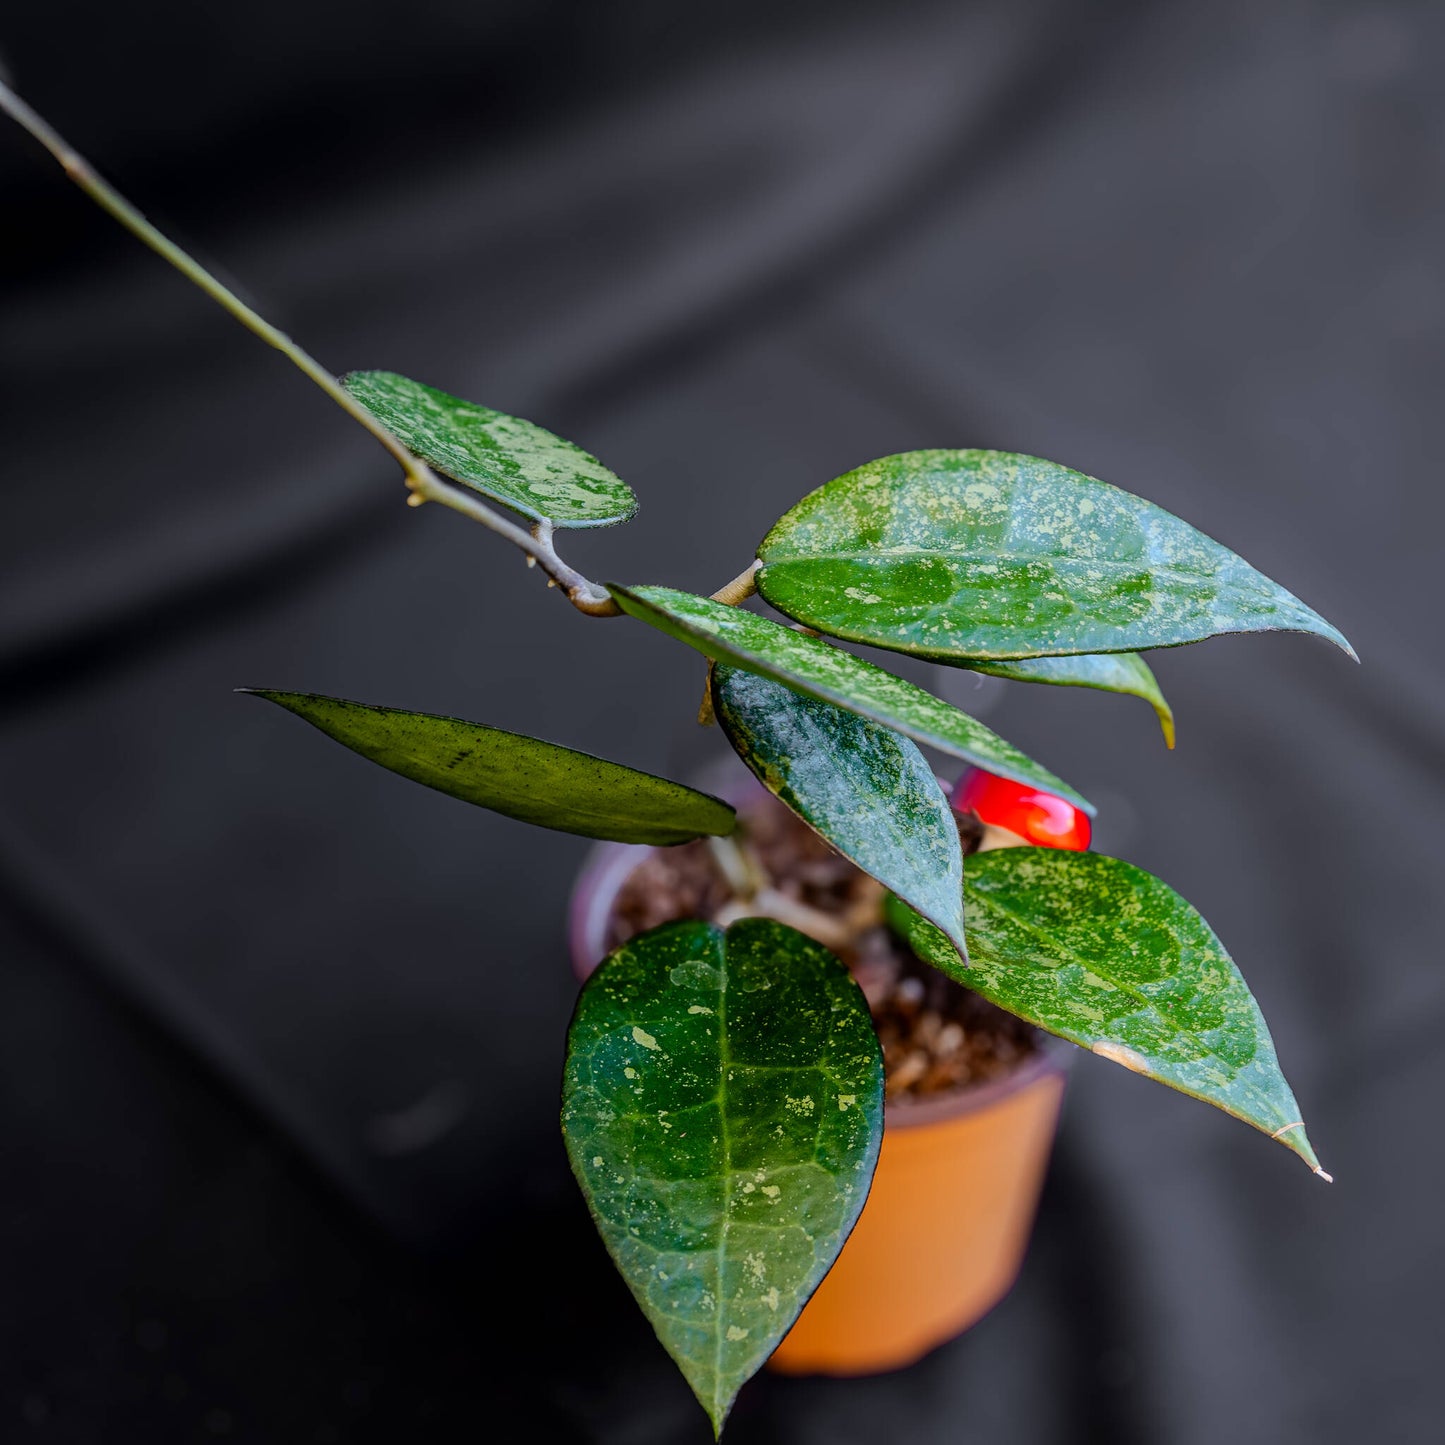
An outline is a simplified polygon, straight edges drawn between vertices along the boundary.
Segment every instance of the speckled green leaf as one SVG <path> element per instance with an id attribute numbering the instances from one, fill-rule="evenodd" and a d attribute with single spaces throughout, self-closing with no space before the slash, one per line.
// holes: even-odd
<path id="1" fill-rule="evenodd" d="M 827 1272 L 864 1206 L 883 1130 L 882 1063 L 867 1004 L 845 967 L 821 945 L 771 920 L 748 919 L 723 930 L 700 921 L 668 925 L 629 942 L 606 960 L 585 985 L 568 1036 L 562 1119 L 570 1163 L 609 1251 L 660 1338 L 719 1430 L 740 1386 L 759 1369 Z"/>
<path id="2" fill-rule="evenodd" d="M 1173 748 L 1175 740 L 1174 715 L 1152 671 L 1137 653 L 1121 652 L 986 662 L 975 660 L 959 661 L 957 665 L 979 672 L 1019 681 L 1091 688 L 1136 696 L 1150 703 L 1157 715 L 1168 747 Z"/>
<path id="3" fill-rule="evenodd" d="M 764 785 L 843 855 L 908 902 L 949 937 L 960 955 L 965 954 L 961 851 L 955 818 L 932 770 L 915 745 L 897 733 L 826 702 L 800 694 L 763 676 L 718 664 L 712 671 L 711 692 L 715 714 L 733 748 Z"/>
<path id="4" fill-rule="evenodd" d="M 596 838 L 663 845 L 733 832 L 736 814 L 729 805 L 689 787 L 545 741 L 458 719 L 368 705 L 314 694 L 246 689 L 284 707 L 359 754 L 403 776 L 473 804 L 540 826 Z"/>
<path id="5" fill-rule="evenodd" d="M 1315 633 L 1351 651 L 1340 633 L 1299 600 L 1222 546 L 1159 507 L 1103 482 L 1047 461 L 1016 454 L 971 450 L 911 452 L 878 460 L 836 479 L 809 495 L 778 522 L 759 547 L 758 591 L 779 610 L 813 627 L 842 638 L 941 659 L 993 659 L 1121 651 L 1184 644 L 1222 633 L 1283 629 Z"/>
<path id="6" fill-rule="evenodd" d="M 1019 847 L 975 855 L 965 862 L 965 899 L 971 966 L 961 970 L 946 937 L 893 898 L 888 917 L 921 957 L 1017 1016 L 1240 1118 L 1285 1144 L 1321 1173 L 1259 1007 L 1222 944 L 1196 910 L 1159 879 L 1130 864 L 1095 853 Z"/>
<path id="7" fill-rule="evenodd" d="M 613 525 L 627 520 L 637 511 L 637 501 L 629 486 L 588 452 L 533 423 L 463 400 L 389 371 L 361 371 L 343 377 L 345 389 L 413 452 L 436 470 L 530 518 L 549 521 L 559 528 L 583 528 Z"/>
<path id="8" fill-rule="evenodd" d="M 1025 782 L 1070 799 L 1090 815 L 1095 811 L 1074 789 L 973 718 L 918 687 L 832 645 L 738 607 L 727 606 L 705 597 L 658 586 L 613 587 L 609 589 L 624 611 L 691 645 L 712 659 L 769 677 L 799 692 L 827 701 L 998 775 Z"/>

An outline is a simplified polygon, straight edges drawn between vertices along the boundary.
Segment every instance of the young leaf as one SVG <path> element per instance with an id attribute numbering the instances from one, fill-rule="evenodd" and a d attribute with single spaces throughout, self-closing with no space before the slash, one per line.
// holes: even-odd
<path id="1" fill-rule="evenodd" d="M 262 689 L 243 689 L 281 705 L 362 756 L 408 778 L 465 801 L 537 825 L 594 838 L 659 845 L 675 844 L 708 835 L 726 836 L 735 828 L 735 811 L 724 802 L 683 785 L 542 740 L 454 718 L 373 706 L 319 695 Z"/>
<path id="2" fill-rule="evenodd" d="M 911 452 L 874 461 L 813 491 L 778 522 L 759 547 L 758 590 L 767 601 L 791 617 L 838 637 L 933 658 L 989 660 L 1121 651 L 1184 644 L 1222 633 L 1283 629 L 1317 633 L 1354 655 L 1343 635 L 1303 603 L 1226 548 L 1150 502 L 1060 465 L 1023 455 L 972 450 Z"/>
<path id="3" fill-rule="evenodd" d="M 589 453 L 535 424 L 453 396 L 391 372 L 359 370 L 341 379 L 347 391 L 417 456 L 438 471 L 528 517 L 564 528 L 604 527 L 629 520 L 637 510 L 637 499 L 627 484 Z"/>
<path id="4" fill-rule="evenodd" d="M 965 956 L 961 850 L 955 818 L 931 768 L 913 743 L 886 728 L 823 701 L 799 694 L 760 675 L 716 664 L 711 685 L 715 714 L 731 745 L 760 781 L 832 846 L 903 899 L 945 933 L 958 953 Z"/>
<path id="5" fill-rule="evenodd" d="M 571 1166 L 610 1254 L 656 1331 L 719 1431 L 738 1390 L 763 1364 L 827 1272 L 861 1211 L 871 1182 L 883 1129 L 882 1060 L 866 1002 L 845 967 L 821 945 L 771 920 L 747 919 L 723 931 L 702 921 L 671 924 L 632 940 L 604 961 L 582 990 L 568 1038 L 561 1120 Z"/>
<path id="6" fill-rule="evenodd" d="M 1149 702 L 1156 712 L 1168 747 L 1173 749 L 1175 741 L 1174 715 L 1151 669 L 1137 653 L 1121 652 L 987 662 L 976 660 L 959 661 L 957 665 L 978 672 L 1018 681 L 1093 688 L 1137 696 Z"/>
<path id="7" fill-rule="evenodd" d="M 1223 1109 L 1282 1142 L 1322 1174 L 1259 1007 L 1224 947 L 1198 912 L 1163 882 L 1131 864 L 1095 853 L 1018 847 L 974 855 L 966 861 L 964 894 L 971 949 L 970 967 L 962 969 L 947 937 L 897 900 L 888 901 L 889 920 L 922 958 L 1010 1012 L 1124 1066 Z"/>
<path id="8" fill-rule="evenodd" d="M 712 659 L 768 677 L 797 691 L 833 704 L 991 772 L 1065 797 L 1092 815 L 1095 809 L 1075 790 L 979 722 L 926 691 L 832 645 L 745 610 L 696 595 L 658 586 L 623 587 L 609 584 L 609 590 L 623 610 L 690 645 Z"/>

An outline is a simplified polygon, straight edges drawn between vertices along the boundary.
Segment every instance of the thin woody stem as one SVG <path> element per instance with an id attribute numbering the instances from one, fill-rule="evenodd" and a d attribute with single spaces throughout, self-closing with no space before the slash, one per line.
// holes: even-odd
<path id="1" fill-rule="evenodd" d="M 770 886 L 770 880 L 757 857 L 732 837 L 709 837 L 707 841 L 714 860 L 723 874 L 736 899 L 746 902 L 752 900 L 756 894 Z"/>
<path id="2" fill-rule="evenodd" d="M 51 125 L 0 79 L 0 108 L 54 156 L 66 174 L 87 196 L 262 340 L 281 353 L 350 416 L 376 438 L 403 468 L 412 506 L 432 500 L 460 512 L 512 542 L 539 565 L 577 608 L 589 616 L 615 616 L 621 612 L 608 593 L 561 560 L 552 544 L 550 522 L 535 537 L 476 498 L 444 483 L 430 468 L 345 390 L 338 378 L 287 335 L 255 311 L 207 269 L 158 230 L 143 214 L 105 181 L 84 158 L 67 143 Z"/>
<path id="3" fill-rule="evenodd" d="M 420 475 L 408 474 L 407 483 L 411 490 L 409 505 L 419 506 L 428 501 L 436 502 L 478 522 L 515 545 L 550 578 L 549 585 L 560 589 L 576 609 L 588 616 L 605 617 L 621 615 L 621 610 L 606 589 L 592 582 L 562 559 L 552 546 L 553 524 L 549 521 L 535 522 L 530 531 L 499 513 L 473 494 L 449 485 L 424 465 Z"/>
<path id="4" fill-rule="evenodd" d="M 712 921 L 724 928 L 743 918 L 762 917 L 785 923 L 837 951 L 848 947 L 856 940 L 856 932 L 844 921 L 770 888 L 764 888 L 748 899 L 736 898 L 726 903 L 712 915 Z"/>
<path id="5" fill-rule="evenodd" d="M 762 563 L 756 559 L 751 565 L 731 581 L 711 595 L 711 600 L 735 607 L 756 593 L 756 574 Z"/>
<path id="6" fill-rule="evenodd" d="M 282 331 L 270 324 L 206 269 L 152 225 L 144 215 L 100 177 L 89 163 L 68 145 L 54 129 L 0 79 L 0 108 L 44 146 L 76 185 L 109 214 L 265 342 L 282 353 L 351 416 L 375 436 L 399 462 L 411 481 L 424 467 L 397 438 L 346 393 L 339 380 Z"/>
<path id="7" fill-rule="evenodd" d="M 448 484 L 419 461 L 418 470 L 407 473 L 406 481 L 410 490 L 409 505 L 419 506 L 428 501 L 439 503 L 479 523 L 516 546 L 550 578 L 549 585 L 557 586 L 576 609 L 590 616 L 606 617 L 620 615 L 621 610 L 607 591 L 567 564 L 557 553 L 552 543 L 553 528 L 551 522 L 537 522 L 530 531 L 490 507 L 477 496 Z"/>

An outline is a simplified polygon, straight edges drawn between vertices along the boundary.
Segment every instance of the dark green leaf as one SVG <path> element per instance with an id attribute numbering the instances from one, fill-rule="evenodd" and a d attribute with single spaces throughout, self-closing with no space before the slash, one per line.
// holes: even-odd
<path id="1" fill-rule="evenodd" d="M 716 717 L 734 749 L 764 785 L 843 855 L 908 902 L 947 934 L 960 954 L 965 950 L 962 899 L 962 857 L 955 817 L 929 765 L 913 743 L 886 728 L 823 701 L 799 694 L 760 675 L 717 664 L 712 673 L 711 690 Z"/>
<path id="2" fill-rule="evenodd" d="M 962 969 L 946 937 L 911 910 L 890 899 L 889 919 L 921 957 L 1015 1015 L 1240 1118 L 1285 1144 L 1321 1173 L 1259 1007 L 1222 944 L 1196 910 L 1159 879 L 1127 863 L 1094 853 L 1018 847 L 974 855 L 965 866 L 965 910 L 969 926 L 970 966 Z"/>
<path id="3" fill-rule="evenodd" d="M 1227 549 L 1152 503 L 1057 464 L 1023 455 L 974 450 L 916 452 L 883 458 L 836 479 L 809 495 L 778 522 L 759 547 L 758 591 L 782 612 L 834 636 L 934 658 L 996 660 L 1044 655 L 1113 652 L 1190 643 L 1220 633 L 1283 629 L 1317 633 L 1353 654 L 1342 635 L 1303 603 Z"/>
<path id="4" fill-rule="evenodd" d="M 723 931 L 701 921 L 670 924 L 625 944 L 594 972 L 583 991 L 569 1032 L 562 1119 L 569 1159 L 608 1250 L 664 1344 L 719 1430 L 739 1388 L 765 1362 L 831 1265 L 865 1204 L 883 1128 L 882 1061 L 865 999 L 844 966 L 822 946 L 779 923 L 749 918 Z"/>
<path id="5" fill-rule="evenodd" d="M 629 486 L 589 453 L 535 424 L 452 396 L 394 373 L 364 370 L 342 378 L 346 390 L 415 454 L 438 471 L 528 517 L 548 521 L 563 529 L 607 526 L 628 520 L 637 510 L 637 501 Z"/>
<path id="6" fill-rule="evenodd" d="M 957 665 L 979 672 L 1019 681 L 1092 688 L 1137 696 L 1149 702 L 1156 712 L 1168 747 L 1173 749 L 1175 741 L 1175 726 L 1172 710 L 1164 696 L 1152 671 L 1137 653 L 1121 652 L 987 662 L 975 660 L 960 661 Z"/>
<path id="7" fill-rule="evenodd" d="M 1092 815 L 1093 807 L 1072 788 L 976 720 L 920 688 L 830 644 L 743 609 L 688 593 L 657 586 L 624 587 L 613 585 L 608 588 L 623 610 L 692 646 L 710 658 L 766 676 L 797 691 L 834 704 L 986 770 L 1064 796 Z"/>
<path id="8" fill-rule="evenodd" d="M 290 710 L 357 753 L 403 776 L 463 800 L 530 823 L 589 837 L 661 845 L 683 842 L 703 835 L 726 835 L 734 831 L 735 813 L 729 805 L 686 786 L 541 740 L 458 719 L 373 706 L 313 694 L 247 689 Z"/>

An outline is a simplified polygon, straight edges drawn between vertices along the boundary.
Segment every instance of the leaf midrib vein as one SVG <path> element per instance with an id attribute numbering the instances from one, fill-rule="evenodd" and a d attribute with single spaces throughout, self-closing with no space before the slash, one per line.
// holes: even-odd
<path id="1" fill-rule="evenodd" d="M 1197 582 L 1201 579 L 1213 581 L 1218 575 L 1218 569 L 1211 571 L 1190 570 L 1177 564 L 1151 562 L 1146 560 L 1132 563 L 1113 557 L 1081 558 L 1042 552 L 1009 552 L 994 550 L 980 552 L 923 547 L 905 547 L 864 551 L 801 553 L 764 562 L 764 569 L 779 567 L 796 562 L 840 562 L 879 563 L 901 558 L 933 558 L 964 563 L 1024 562 L 1045 563 L 1055 568 L 1098 569 L 1120 572 L 1147 572 L 1151 575 Z"/>
<path id="2" fill-rule="evenodd" d="M 719 1112 L 719 1130 L 725 1167 L 723 1186 L 723 1212 L 716 1255 L 717 1313 L 714 1330 L 713 1391 L 713 1414 L 715 1419 L 721 1405 L 724 1328 L 727 1303 L 724 1291 L 725 1265 L 734 1195 L 732 1145 L 727 1101 L 731 1060 L 728 1021 L 728 1003 L 731 963 L 727 939 L 725 934 L 721 942 L 722 974 L 718 997 L 719 1054 L 721 1069 L 719 1082 L 723 1105 Z"/>
<path id="3" fill-rule="evenodd" d="M 1177 1036 L 1200 1037 L 1196 1032 L 1177 1022 L 1156 1002 L 1135 985 L 1116 976 L 1107 970 L 1107 965 L 1097 966 L 1070 947 L 1059 944 L 1058 940 L 1028 918 L 985 894 L 975 892 L 974 898 L 976 902 L 1011 921 L 1023 931 L 1042 940 L 1046 946 L 1043 952 L 1059 956 L 1102 979 L 1119 991 L 1134 999 L 1141 1007 L 1155 1015 Z M 1208 1045 L 1210 1056 L 1228 1063 Z"/>

